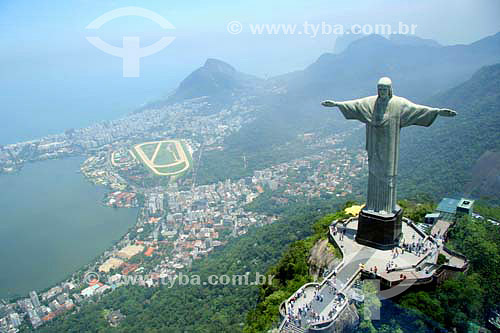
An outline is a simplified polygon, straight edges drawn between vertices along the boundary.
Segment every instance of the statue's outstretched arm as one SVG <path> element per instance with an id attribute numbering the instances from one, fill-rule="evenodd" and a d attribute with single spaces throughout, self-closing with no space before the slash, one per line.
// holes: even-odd
<path id="1" fill-rule="evenodd" d="M 434 112 L 438 114 L 436 115 L 447 117 L 452 117 L 456 116 L 457 112 L 450 109 L 444 108 L 436 108 L 428 106 L 422 105 L 417 104 L 407 100 L 404 101 L 406 101 L 406 105 L 409 106 L 411 111 L 414 112 L 418 111 L 423 112 Z"/>
<path id="2" fill-rule="evenodd" d="M 321 102 L 321 105 L 327 107 L 338 107 L 339 109 L 346 119 L 354 119 L 366 123 L 370 121 L 370 110 L 369 103 L 367 103 L 367 98 L 339 102 L 338 101 L 328 100 Z"/>
<path id="3" fill-rule="evenodd" d="M 400 117 L 400 126 L 403 127 L 414 125 L 423 126 L 429 126 L 433 123 L 437 116 L 452 117 L 456 115 L 455 111 L 448 109 L 437 108 L 423 105 L 416 104 L 403 98 L 398 98 L 402 104 L 402 109 Z"/>
<path id="4" fill-rule="evenodd" d="M 438 109 L 438 115 L 440 116 L 449 117 L 453 117 L 457 115 L 457 112 L 453 110 L 449 109 L 442 108 L 444 109 Z"/>
<path id="5" fill-rule="evenodd" d="M 338 103 L 332 100 L 326 100 L 322 102 L 321 101 L 321 105 L 327 107 L 334 107 L 338 106 Z"/>

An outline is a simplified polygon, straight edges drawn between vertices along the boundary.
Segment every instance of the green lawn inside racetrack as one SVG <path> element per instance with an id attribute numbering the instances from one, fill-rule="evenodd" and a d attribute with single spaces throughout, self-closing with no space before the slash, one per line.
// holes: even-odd
<path id="1" fill-rule="evenodd" d="M 175 143 L 163 142 L 161 145 L 157 155 L 154 161 L 155 166 L 156 165 L 165 165 L 175 163 L 178 159 L 179 154 L 177 151 Z"/>
<path id="2" fill-rule="evenodd" d="M 148 159 L 151 160 L 153 156 L 156 149 L 157 145 L 156 143 L 153 143 L 149 144 L 145 144 L 139 147 L 139 149 L 143 149 L 142 150 Z"/>

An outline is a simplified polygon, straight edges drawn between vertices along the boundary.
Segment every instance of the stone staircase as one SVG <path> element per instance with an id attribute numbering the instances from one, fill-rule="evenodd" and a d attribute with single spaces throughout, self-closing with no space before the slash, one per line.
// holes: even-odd
<path id="1" fill-rule="evenodd" d="M 306 331 L 307 330 L 303 328 L 292 323 L 289 323 L 285 325 L 280 332 L 283 333 L 305 333 Z"/>

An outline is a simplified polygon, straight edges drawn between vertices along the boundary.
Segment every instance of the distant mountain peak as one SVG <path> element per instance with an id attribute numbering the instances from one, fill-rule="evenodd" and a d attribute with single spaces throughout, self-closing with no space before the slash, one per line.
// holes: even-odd
<path id="1" fill-rule="evenodd" d="M 386 38 L 380 35 L 374 34 L 372 34 L 358 39 L 354 41 L 347 47 L 346 51 L 350 51 L 354 50 L 363 49 L 367 47 L 380 47 L 385 45 L 389 45 L 394 44 Z"/>
<path id="2" fill-rule="evenodd" d="M 212 97 L 218 100 L 230 97 L 234 94 L 241 90 L 250 90 L 254 88 L 259 79 L 253 76 L 239 72 L 234 67 L 227 63 L 218 59 L 208 58 L 205 62 L 203 66 L 195 70 L 182 81 L 179 86 L 171 97 L 174 100 L 181 100 L 202 97 Z"/>
<path id="3" fill-rule="evenodd" d="M 208 58 L 205 63 L 203 67 L 203 68 L 207 69 L 211 71 L 216 71 L 230 73 L 235 73 L 237 72 L 235 68 L 229 64 L 221 60 L 213 58 Z"/>

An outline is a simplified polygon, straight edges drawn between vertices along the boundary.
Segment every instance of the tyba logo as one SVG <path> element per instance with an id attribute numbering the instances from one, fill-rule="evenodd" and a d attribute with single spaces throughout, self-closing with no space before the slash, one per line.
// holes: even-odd
<path id="1" fill-rule="evenodd" d="M 111 45 L 105 42 L 100 37 L 85 37 L 89 42 L 97 48 L 108 54 L 123 58 L 123 77 L 139 77 L 140 73 L 140 58 L 154 54 L 160 51 L 170 44 L 176 37 L 163 37 L 153 44 L 146 47 L 140 48 L 140 38 L 136 36 L 124 36 L 122 39 L 123 44 L 122 48 Z M 89 24 L 85 29 L 98 29 L 104 24 L 117 18 L 128 16 L 137 16 L 146 18 L 160 25 L 164 29 L 176 29 L 171 23 L 158 14 L 150 10 L 138 7 L 123 7 L 107 12 L 96 19 Z"/>

